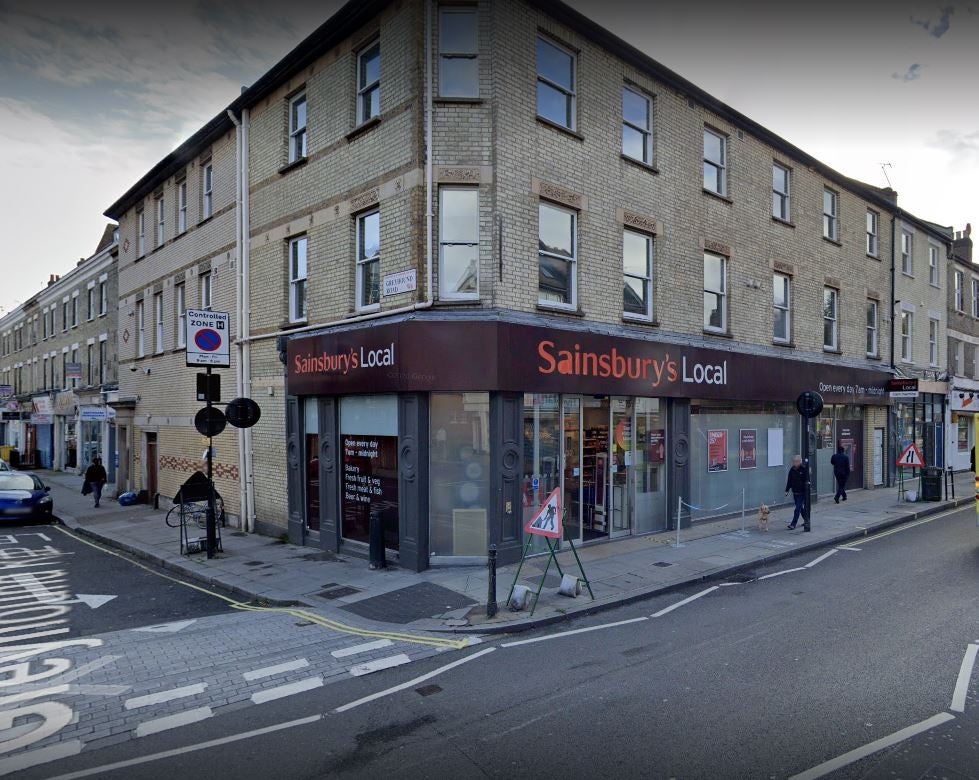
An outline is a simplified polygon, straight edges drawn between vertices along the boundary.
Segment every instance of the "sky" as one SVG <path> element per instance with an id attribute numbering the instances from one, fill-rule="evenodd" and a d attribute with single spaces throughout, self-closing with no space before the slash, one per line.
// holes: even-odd
<path id="1" fill-rule="evenodd" d="M 42 288 L 51 273 L 63 274 L 92 253 L 107 221 L 102 212 L 156 163 L 223 108 L 342 4 L 339 0 L 181 0 L 153 4 L 114 0 L 0 0 L 0 283 L 0 316 Z M 918 216 L 960 229 L 979 218 L 975 184 L 979 166 L 979 0 L 953 4 L 900 0 L 887 3 L 831 0 L 812 2 L 660 0 L 568 0 L 569 4 L 700 87 L 846 175 L 899 191 L 899 205 Z"/>

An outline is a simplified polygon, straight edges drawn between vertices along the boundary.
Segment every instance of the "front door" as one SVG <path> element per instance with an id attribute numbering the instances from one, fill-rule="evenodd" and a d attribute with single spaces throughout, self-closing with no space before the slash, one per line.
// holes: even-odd
<path id="1" fill-rule="evenodd" d="M 848 482 L 848 488 L 863 488 L 863 454 L 862 450 L 863 420 L 848 420 L 844 419 L 836 421 L 836 437 L 835 442 L 837 446 L 842 445 L 850 460 L 851 472 Z M 835 446 L 832 452 L 836 452 Z"/>
<path id="2" fill-rule="evenodd" d="M 158 490 L 157 433 L 146 433 L 146 488 L 151 503 Z"/>
<path id="3" fill-rule="evenodd" d="M 880 486 L 884 484 L 884 428 L 874 428 L 873 441 L 873 474 L 874 486 Z"/>
<path id="4" fill-rule="evenodd" d="M 610 405 L 611 409 L 610 473 L 611 525 L 610 532 L 613 537 L 627 535 L 631 533 L 635 487 L 634 448 L 634 430 L 633 417 L 635 400 L 627 398 L 613 398 Z"/>

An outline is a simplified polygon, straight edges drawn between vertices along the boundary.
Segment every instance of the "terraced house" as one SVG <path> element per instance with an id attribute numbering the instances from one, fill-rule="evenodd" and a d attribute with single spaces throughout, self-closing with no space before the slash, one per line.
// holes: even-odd
<path id="1" fill-rule="evenodd" d="M 689 521 L 782 499 L 786 467 L 803 440 L 794 400 L 803 389 L 819 390 L 826 402 L 814 439 L 817 492 L 831 490 L 830 453 L 842 442 L 856 464 L 856 488 L 887 484 L 897 439 L 886 383 L 894 374 L 895 317 L 912 298 L 896 296 L 898 228 L 916 237 L 914 278 L 932 289 L 930 246 L 947 253 L 948 234 L 897 207 L 897 194 L 847 178 L 557 1 L 450 2 L 349 2 L 108 211 L 133 241 L 141 213 L 156 214 L 152 193 L 171 203 L 181 178 L 200 179 L 188 166 L 217 141 L 236 150 L 238 232 L 207 244 L 226 259 L 225 289 L 241 291 L 235 306 L 238 387 L 262 404 L 262 420 L 239 441 L 245 525 L 331 551 L 364 552 L 371 522 L 383 523 L 386 546 L 408 568 L 481 562 L 492 543 L 506 561 L 520 554 L 526 520 L 555 489 L 562 496 L 564 537 L 585 544 L 658 531 Z M 946 327 L 921 323 L 909 368 L 936 343 L 941 368 Z M 163 271 L 128 285 L 129 255 L 120 254 L 121 294 L 134 297 Z M 914 289 L 915 318 L 929 319 L 932 294 Z M 164 263 L 166 269 L 200 261 L 196 248 Z"/>

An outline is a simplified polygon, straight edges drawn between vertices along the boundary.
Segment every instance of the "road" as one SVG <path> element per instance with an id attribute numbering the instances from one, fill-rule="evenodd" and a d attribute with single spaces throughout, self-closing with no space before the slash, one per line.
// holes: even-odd
<path id="1" fill-rule="evenodd" d="M 133 722 L 110 738 L 90 741 L 80 753 L 28 769 L 22 777 L 203 778 L 439 777 L 658 777 L 694 778 L 826 776 L 836 778 L 979 777 L 979 673 L 969 665 L 970 648 L 979 644 L 979 532 L 970 508 L 901 527 L 852 545 L 789 559 L 726 583 L 710 583 L 528 634 L 484 638 L 481 644 L 456 652 L 418 654 L 412 663 L 365 676 L 334 674 L 330 683 L 258 703 L 248 699 L 212 707 L 212 717 L 140 736 Z M 239 685 L 243 668 L 255 668 L 259 621 L 271 619 L 282 634 L 269 657 L 309 657 L 321 644 L 357 642 L 325 632 L 301 647 L 294 643 L 320 626 L 287 629 L 282 615 L 213 613 L 183 631 L 200 658 L 184 685 L 207 673 L 214 686 Z M 201 708 L 197 698 L 168 703 L 178 715 Z M 212 607 L 205 594 L 188 596 L 187 610 Z M 191 619 L 175 597 L 166 619 Z M 215 647 L 215 635 L 235 634 L 234 650 Z M 96 591 L 82 578 L 74 590 Z M 140 694 L 140 683 L 117 699 Z M 221 664 L 223 677 L 207 666 Z M 91 613 L 111 610 L 111 601 Z M 209 631 L 191 633 L 202 623 Z"/>

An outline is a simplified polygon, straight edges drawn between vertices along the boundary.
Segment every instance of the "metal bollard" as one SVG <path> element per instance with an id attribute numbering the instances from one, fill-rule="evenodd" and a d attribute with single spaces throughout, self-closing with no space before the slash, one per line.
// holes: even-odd
<path id="1" fill-rule="evenodd" d="M 497 586 L 497 548 L 495 544 L 491 544 L 488 551 L 488 593 L 486 609 L 486 614 L 489 619 L 496 615 L 497 611 L 496 584 Z"/>
<path id="2" fill-rule="evenodd" d="M 386 568 L 383 524 L 379 510 L 372 510 L 370 514 L 370 522 L 369 537 L 370 541 L 369 548 L 370 570 L 376 570 Z"/>

